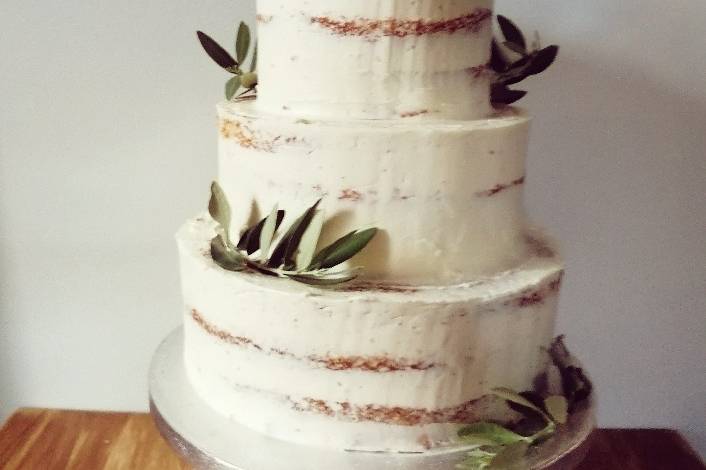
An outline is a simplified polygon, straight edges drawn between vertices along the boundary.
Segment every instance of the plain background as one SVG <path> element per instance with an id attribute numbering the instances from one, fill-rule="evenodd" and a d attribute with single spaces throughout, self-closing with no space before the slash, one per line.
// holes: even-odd
<path id="1" fill-rule="evenodd" d="M 208 186 L 216 171 L 215 102 L 221 99 L 225 76 L 200 50 L 193 31 L 200 27 L 229 44 L 238 20 L 254 21 L 254 2 L 217 0 L 86 1 L 2 0 L 0 7 L 0 233 L 0 420 L 19 405 L 144 411 L 147 403 L 146 377 L 150 356 L 161 339 L 180 322 L 180 296 L 173 232 L 187 218 L 205 209 Z M 706 453 L 706 51 L 703 42 L 706 2 L 649 0 L 499 0 L 498 10 L 563 47 L 558 65 L 526 86 L 532 91 L 522 103 L 535 114 L 526 200 L 530 215 L 562 240 L 568 267 L 558 327 L 593 375 L 600 395 L 600 425 L 678 427 L 702 453 Z"/>

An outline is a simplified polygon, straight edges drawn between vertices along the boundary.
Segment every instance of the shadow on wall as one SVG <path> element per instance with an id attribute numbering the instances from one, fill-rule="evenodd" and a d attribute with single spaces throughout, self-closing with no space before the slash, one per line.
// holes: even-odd
<path id="1" fill-rule="evenodd" d="M 14 339 L 18 333 L 12 330 L 10 317 L 13 293 L 10 258 L 8 254 L 9 248 L 6 244 L 9 238 L 2 230 L 3 223 L 0 227 L 0 240 L 4 241 L 0 245 L 0 425 L 19 404 L 19 381 L 15 371 L 19 365 L 19 360 L 13 352 L 14 346 Z"/>
<path id="2" fill-rule="evenodd" d="M 706 390 L 706 339 L 703 314 L 706 309 L 706 252 L 703 239 L 706 232 L 706 205 L 703 198 L 706 185 L 706 96 L 702 90 L 685 90 L 646 74 L 639 63 L 613 63 L 601 56 L 589 63 L 576 45 L 566 44 L 555 70 L 531 84 L 533 88 L 525 104 L 535 117 L 527 195 L 532 214 L 543 223 L 561 240 L 569 267 L 562 298 L 559 329 L 566 332 L 596 380 L 601 401 L 599 421 L 604 426 L 678 427 L 701 452 L 706 455 L 706 409 L 695 391 Z"/>

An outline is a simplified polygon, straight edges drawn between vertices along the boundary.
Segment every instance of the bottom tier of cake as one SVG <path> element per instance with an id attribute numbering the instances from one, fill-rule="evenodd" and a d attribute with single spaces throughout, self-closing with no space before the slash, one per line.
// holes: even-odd
<path id="1" fill-rule="evenodd" d="M 452 443 L 460 424 L 484 420 L 509 423 L 517 417 L 503 401 L 490 397 L 493 388 L 506 387 L 521 391 L 533 388 L 533 381 L 546 369 L 549 359 L 546 351 L 553 339 L 557 297 L 563 271 L 562 265 L 551 245 L 535 233 L 527 235 L 529 257 L 518 267 L 493 277 L 457 285 L 431 287 L 358 282 L 333 289 L 322 289 L 248 272 L 235 273 L 221 269 L 211 260 L 209 244 L 215 235 L 213 222 L 207 217 L 188 222 L 178 233 L 185 312 L 185 365 L 190 382 L 203 399 L 218 412 L 266 434 L 300 443 L 356 450 L 415 452 Z"/>

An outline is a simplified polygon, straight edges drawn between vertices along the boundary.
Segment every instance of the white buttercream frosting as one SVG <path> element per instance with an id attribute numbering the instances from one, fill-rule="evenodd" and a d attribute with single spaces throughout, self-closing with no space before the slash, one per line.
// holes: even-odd
<path id="1" fill-rule="evenodd" d="M 504 386 L 520 390 L 531 388 L 534 378 L 543 371 L 547 361 L 542 349 L 552 342 L 556 300 L 563 267 L 552 250 L 535 236 L 529 245 L 534 254 L 506 272 L 464 284 L 444 286 L 370 286 L 325 290 L 256 274 L 224 271 L 210 259 L 209 242 L 215 234 L 213 222 L 207 216 L 185 224 L 178 236 L 185 307 L 185 360 L 193 386 L 214 408 L 264 432 L 288 439 L 313 444 L 372 449 L 419 450 L 427 444 L 424 435 L 434 442 L 448 441 L 456 427 L 444 422 L 465 410 L 463 417 L 493 415 L 497 410 L 471 403 L 488 394 L 493 387 Z M 245 406 L 241 400 L 245 395 L 258 398 Z"/>
<path id="2" fill-rule="evenodd" d="M 483 69 L 490 57 L 492 0 L 258 0 L 259 74 L 259 108 L 272 112 L 304 116 L 347 118 L 392 118 L 416 114 L 428 118 L 475 119 L 490 115 L 489 92 L 489 76 Z"/>
<path id="3" fill-rule="evenodd" d="M 261 214 L 267 214 L 276 203 L 295 217 L 321 197 L 321 207 L 332 221 L 324 228 L 323 243 L 352 230 L 375 226 L 383 230 L 354 263 L 365 268 L 365 277 L 431 283 L 461 282 L 506 269 L 525 256 L 523 190 L 529 119 L 523 112 L 511 109 L 499 116 L 475 121 L 339 120 L 306 120 L 260 113 L 251 102 L 221 104 L 218 109 L 220 118 L 219 181 L 230 200 L 234 215 L 233 231 L 241 230 L 250 215 L 253 203 L 257 205 Z"/>

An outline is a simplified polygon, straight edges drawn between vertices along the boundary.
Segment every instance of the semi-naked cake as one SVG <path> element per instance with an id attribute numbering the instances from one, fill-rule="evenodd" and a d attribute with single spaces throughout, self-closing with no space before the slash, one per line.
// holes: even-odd
<path id="1" fill-rule="evenodd" d="M 379 233 L 349 264 L 365 267 L 356 280 L 327 287 L 310 285 L 248 269 L 234 272 L 214 261 L 212 242 L 219 232 L 218 222 L 207 214 L 186 223 L 178 234 L 184 304 L 184 361 L 190 383 L 204 401 L 220 413 L 255 430 L 287 441 L 350 450 L 417 452 L 456 443 L 461 426 L 485 421 L 511 426 L 522 416 L 498 395 L 498 390 L 532 391 L 550 367 L 557 299 L 564 269 L 553 243 L 539 230 L 527 225 L 523 205 L 529 118 L 522 109 L 491 105 L 493 0 L 257 0 L 259 58 L 257 99 L 233 99 L 219 105 L 219 185 L 230 204 L 230 231 L 236 233 L 252 219 L 253 208 L 267 214 L 274 205 L 297 215 L 320 199 L 318 209 L 329 217 L 321 234 L 321 247 L 356 228 L 376 226 Z"/>

